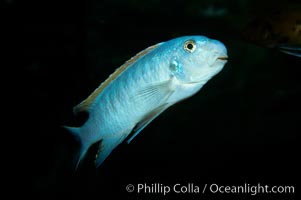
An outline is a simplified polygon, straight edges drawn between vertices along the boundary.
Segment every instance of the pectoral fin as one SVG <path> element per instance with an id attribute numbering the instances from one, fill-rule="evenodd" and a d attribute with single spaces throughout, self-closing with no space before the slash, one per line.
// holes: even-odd
<path id="1" fill-rule="evenodd" d="M 150 106 L 157 107 L 161 104 L 165 103 L 165 102 L 170 96 L 174 91 L 172 87 L 172 81 L 171 79 L 166 81 L 148 86 L 142 89 L 138 90 L 135 94 L 133 98 L 137 100 L 139 102 L 144 102 L 146 106 L 147 105 Z"/>
<path id="2" fill-rule="evenodd" d="M 143 102 L 146 108 L 154 108 L 143 117 L 136 125 L 134 129 L 131 134 L 132 134 L 126 143 L 130 143 L 134 138 L 136 136 L 140 133 L 140 131 L 144 129 L 149 123 L 166 109 L 170 106 L 166 102 L 167 100 L 173 93 L 174 92 L 172 84 L 172 79 L 168 80 L 160 83 L 154 84 L 137 91 L 135 94 L 134 99 L 138 101 L 139 102 Z"/>
<path id="3" fill-rule="evenodd" d="M 131 136 L 130 137 L 127 141 L 127 143 L 130 143 L 140 132 L 142 130 L 153 120 L 165 110 L 169 107 L 167 103 L 160 106 L 153 110 L 143 117 L 143 119 L 139 122 L 137 124 L 133 131 Z"/>
<path id="4" fill-rule="evenodd" d="M 295 56 L 300 57 L 301 57 L 301 47 L 299 46 L 285 46 L 283 45 L 278 47 L 280 51 L 282 51 L 284 53 Z"/>

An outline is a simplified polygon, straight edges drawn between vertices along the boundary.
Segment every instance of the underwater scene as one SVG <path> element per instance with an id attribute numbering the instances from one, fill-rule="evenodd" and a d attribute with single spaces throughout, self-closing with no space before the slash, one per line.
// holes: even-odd
<path id="1" fill-rule="evenodd" d="M 15 85 L 10 89 L 15 95 L 13 108 L 13 124 L 10 128 L 11 143 L 7 151 L 14 177 L 8 184 L 24 195 L 39 199 L 187 199 L 223 198 L 239 199 L 254 198 L 263 199 L 270 198 L 295 199 L 300 155 L 297 151 L 301 120 L 301 3 L 296 0 L 277 1 L 241 0 L 199 0 L 171 1 L 149 0 L 145 1 L 129 0 L 49 1 L 30 0 L 26 1 L 8 0 L 0 4 L 7 19 L 5 26 L 17 46 L 11 45 L 12 62 L 22 62 L 13 68 Z"/>

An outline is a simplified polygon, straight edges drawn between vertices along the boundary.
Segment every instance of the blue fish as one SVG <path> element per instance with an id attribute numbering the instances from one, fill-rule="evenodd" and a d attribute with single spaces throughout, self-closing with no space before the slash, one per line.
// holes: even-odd
<path id="1" fill-rule="evenodd" d="M 221 42 L 202 36 L 185 36 L 177 38 L 151 46 L 137 54 L 120 67 L 106 80 L 86 99 L 78 105 L 74 107 L 74 113 L 84 112 L 88 112 L 89 116 L 86 122 L 80 127 L 66 127 L 73 135 L 79 139 L 81 146 L 77 163 L 76 168 L 83 159 L 88 150 L 94 143 L 99 142 L 98 152 L 95 157 L 95 166 L 99 167 L 111 152 L 121 143 L 126 139 L 129 144 L 148 124 L 169 107 L 178 102 L 191 96 L 200 90 L 205 83 L 222 70 L 228 59 L 226 47 Z"/>

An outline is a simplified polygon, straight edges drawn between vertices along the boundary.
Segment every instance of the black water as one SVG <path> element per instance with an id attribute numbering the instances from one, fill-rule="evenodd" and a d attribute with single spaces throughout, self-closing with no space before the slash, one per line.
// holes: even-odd
<path id="1" fill-rule="evenodd" d="M 15 190 L 12 194 L 30 195 L 31 198 L 56 199 L 63 197 L 70 199 L 136 199 L 162 199 L 167 198 L 200 199 L 208 197 L 216 197 L 246 198 L 252 195 L 200 194 L 174 194 L 168 195 L 127 193 L 125 189 L 127 184 L 145 183 L 150 185 L 156 183 L 171 186 L 177 183 L 183 184 L 192 183 L 201 186 L 216 183 L 223 185 L 242 185 L 246 183 L 253 185 L 296 185 L 299 155 L 296 151 L 299 143 L 297 136 L 300 132 L 301 59 L 284 54 L 276 50 L 263 48 L 241 41 L 239 34 L 241 29 L 247 24 L 251 17 L 275 4 L 270 1 L 194 1 L 190 0 L 180 1 L 100 1 L 92 0 L 80 3 L 71 1 L 6 1 L 1 5 L 7 18 L 5 27 L 8 31 L 11 44 L 8 49 L 10 64 L 16 64 L 12 69 L 13 73 L 6 87 L 14 94 L 7 97 L 14 104 L 10 107 L 13 124 L 6 124 L 11 140 L 5 141 L 8 160 L 4 162 L 9 165 L 7 184 Z M 151 45 L 180 36 L 201 34 L 222 41 L 228 48 L 229 60 L 223 71 L 214 78 L 196 95 L 170 108 L 147 127 L 130 145 L 122 144 L 114 151 L 100 168 L 95 169 L 92 164 L 92 152 L 78 171 L 72 171 L 72 160 L 78 146 L 75 140 L 60 126 L 65 125 L 78 125 L 84 122 L 85 116 L 75 117 L 72 113 L 72 107 L 85 98 L 118 67 L 136 53 Z M 260 198 L 278 197 L 291 199 L 295 197 L 292 193 L 254 196 Z"/>

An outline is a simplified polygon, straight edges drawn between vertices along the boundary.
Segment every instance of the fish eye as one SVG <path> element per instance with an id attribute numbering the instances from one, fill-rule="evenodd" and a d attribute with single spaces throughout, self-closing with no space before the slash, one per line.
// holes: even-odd
<path id="1" fill-rule="evenodd" d="M 185 42 L 184 45 L 184 50 L 190 53 L 194 52 L 196 48 L 196 42 L 193 40 L 189 40 Z"/>

